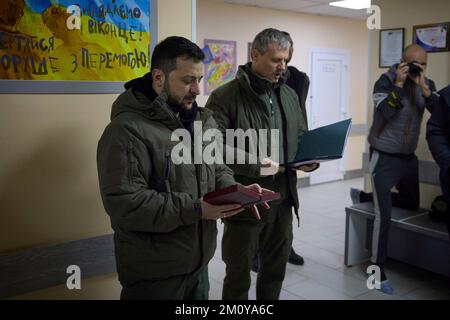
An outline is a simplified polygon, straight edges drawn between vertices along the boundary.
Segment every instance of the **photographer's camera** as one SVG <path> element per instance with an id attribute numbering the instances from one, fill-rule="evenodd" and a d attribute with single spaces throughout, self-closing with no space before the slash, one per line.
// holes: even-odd
<path id="1" fill-rule="evenodd" d="M 409 63 L 408 62 L 409 71 L 409 75 L 413 78 L 419 77 L 422 71 L 420 67 L 415 64 L 418 63 L 414 61 Z"/>

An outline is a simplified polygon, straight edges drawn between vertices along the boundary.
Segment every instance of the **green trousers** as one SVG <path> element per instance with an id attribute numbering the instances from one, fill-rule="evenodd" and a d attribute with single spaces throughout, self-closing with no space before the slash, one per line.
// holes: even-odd
<path id="1" fill-rule="evenodd" d="M 208 268 L 206 266 L 196 272 L 191 274 L 176 276 L 166 279 L 154 281 L 143 281 L 128 287 L 123 287 L 121 294 L 121 300 L 208 300 L 209 294 Z"/>
<path id="2" fill-rule="evenodd" d="M 222 296 L 223 300 L 248 300 L 248 293 L 251 282 L 250 274 L 253 256 L 258 253 L 259 259 L 259 267 L 256 290 L 256 299 L 261 300 L 278 300 L 286 270 L 286 266 L 291 248 L 293 235 L 292 230 L 292 202 L 288 199 L 270 203 L 271 209 L 267 210 L 259 207 L 262 219 L 252 221 L 224 220 L 224 232 L 222 243 L 222 258 L 226 265 L 226 273 L 224 281 Z"/>

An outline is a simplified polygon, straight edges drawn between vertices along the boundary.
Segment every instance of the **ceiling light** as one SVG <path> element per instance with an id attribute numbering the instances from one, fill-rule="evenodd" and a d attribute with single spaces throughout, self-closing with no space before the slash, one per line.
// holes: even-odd
<path id="1" fill-rule="evenodd" d="M 342 7 L 345 8 L 358 10 L 363 9 L 370 8 L 371 6 L 371 0 L 345 0 L 343 1 L 337 1 L 329 3 L 330 6 Z"/>

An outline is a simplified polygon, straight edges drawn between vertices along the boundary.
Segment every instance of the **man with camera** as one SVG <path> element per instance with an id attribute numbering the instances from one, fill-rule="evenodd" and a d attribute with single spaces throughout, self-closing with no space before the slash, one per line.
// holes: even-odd
<path id="1" fill-rule="evenodd" d="M 373 194 L 365 193 L 357 189 L 351 189 L 351 196 L 353 203 L 373 201 L 375 214 L 372 239 L 372 254 L 371 261 L 381 268 L 380 290 L 385 293 L 393 294 L 394 289 L 388 280 L 384 271 L 384 265 L 387 259 L 388 237 L 391 218 L 391 210 L 393 206 L 411 210 L 417 210 L 420 202 L 419 191 L 418 166 L 418 159 L 414 153 L 417 147 L 423 115 L 426 108 L 431 113 L 438 104 L 439 100 L 433 80 L 424 77 L 427 63 L 427 52 L 418 45 L 410 45 L 405 50 L 400 64 L 394 66 L 380 77 L 374 87 L 373 97 L 374 103 L 374 117 L 368 139 L 370 146 L 370 166 Z M 399 192 L 390 193 L 394 185 Z"/>

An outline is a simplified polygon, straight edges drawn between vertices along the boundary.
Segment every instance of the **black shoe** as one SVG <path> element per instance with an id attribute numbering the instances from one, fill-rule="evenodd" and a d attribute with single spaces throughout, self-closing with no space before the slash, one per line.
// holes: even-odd
<path id="1" fill-rule="evenodd" d="M 251 270 L 257 273 L 259 269 L 259 262 L 258 255 L 255 255 L 253 258 L 252 263 Z"/>
<path id="2" fill-rule="evenodd" d="M 303 257 L 297 254 L 296 253 L 292 247 L 291 250 L 289 257 L 288 262 L 295 265 L 302 265 L 304 264 L 304 260 Z"/>

